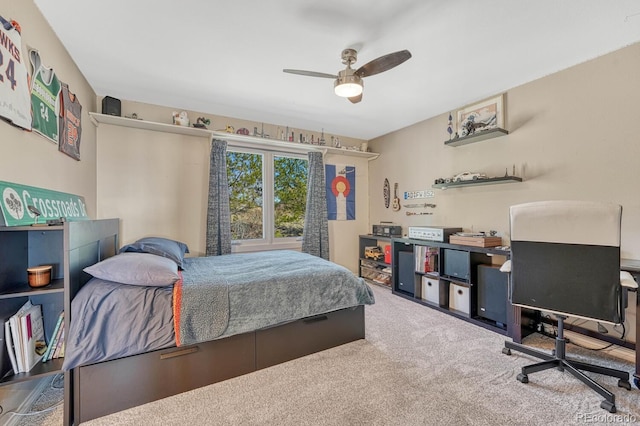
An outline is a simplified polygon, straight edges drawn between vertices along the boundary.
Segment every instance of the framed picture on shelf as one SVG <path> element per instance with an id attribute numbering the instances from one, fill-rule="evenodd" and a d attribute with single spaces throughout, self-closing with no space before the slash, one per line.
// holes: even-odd
<path id="1" fill-rule="evenodd" d="M 497 128 L 504 128 L 503 94 L 482 101 L 465 107 L 457 111 L 457 134 L 461 137 L 471 136 L 476 133 Z"/>

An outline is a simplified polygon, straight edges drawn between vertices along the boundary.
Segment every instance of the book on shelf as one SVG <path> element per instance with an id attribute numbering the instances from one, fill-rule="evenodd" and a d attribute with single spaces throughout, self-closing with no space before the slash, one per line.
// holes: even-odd
<path id="1" fill-rule="evenodd" d="M 43 320 L 41 305 L 33 305 L 20 317 L 21 323 L 21 331 L 23 350 L 23 360 L 25 371 L 29 371 L 41 360 L 43 355 L 46 350 L 46 345 Z"/>
<path id="2" fill-rule="evenodd" d="M 51 355 L 55 346 L 56 336 L 57 336 L 64 319 L 64 310 L 58 315 L 58 319 L 49 339 L 49 344 L 47 345 L 47 349 L 42 357 L 42 362 L 46 362 L 51 359 Z"/>
<path id="3" fill-rule="evenodd" d="M 60 358 L 64 358 L 65 354 L 66 343 L 64 339 L 62 342 L 62 343 L 59 355 L 58 357 Z"/>
<path id="4" fill-rule="evenodd" d="M 61 357 L 61 352 L 63 345 L 65 332 L 64 325 L 64 323 L 61 327 L 61 329 L 60 334 L 57 343 L 56 341 L 56 346 L 54 354 L 53 353 L 52 359 L 56 359 Z"/>
<path id="5" fill-rule="evenodd" d="M 415 264 L 415 272 L 425 273 L 434 272 L 437 270 L 438 254 L 438 249 L 436 248 L 425 246 L 414 246 Z"/>
<path id="6" fill-rule="evenodd" d="M 22 323 L 21 318 L 33 305 L 29 299 L 9 320 L 12 340 L 14 349 L 14 354 L 16 361 L 17 370 L 13 370 L 16 373 L 26 372 L 25 365 L 25 359 L 22 335 Z"/>
<path id="7" fill-rule="evenodd" d="M 42 358 L 46 349 L 43 318 L 41 305 L 34 305 L 28 300 L 17 312 L 4 322 L 4 341 L 3 346 L 6 347 L 12 370 L 16 374 L 30 371 Z M 6 368 L 2 366 L 3 374 L 6 374 Z"/>
<path id="8" fill-rule="evenodd" d="M 49 354 L 48 359 L 49 360 L 56 358 L 55 353 L 58 348 L 62 338 L 65 326 L 64 324 L 64 320 L 63 320 L 60 325 L 60 326 L 57 331 L 56 335 L 54 339 L 50 345 L 51 346 L 51 350 Z"/>
<path id="9" fill-rule="evenodd" d="M 45 362 L 50 360 L 54 350 L 64 318 L 64 311 L 62 311 L 58 317 L 54 330 L 52 334 L 46 351 L 43 357 L 42 361 Z"/>
<path id="10" fill-rule="evenodd" d="M 14 374 L 18 372 L 17 362 L 15 356 L 15 350 L 12 337 L 10 323 L 9 319 L 4 321 L 3 336 L 3 342 L 6 347 L 6 350 L 3 349 L 2 366 L 0 369 L 0 377 L 4 377 L 6 375 L 12 370 Z M 8 365 L 4 363 L 8 361 Z"/>
<path id="11" fill-rule="evenodd" d="M 17 367 L 16 373 L 24 372 L 22 347 L 22 343 L 20 328 L 19 329 L 20 323 L 19 318 L 15 315 L 9 319 L 14 351 Z"/>

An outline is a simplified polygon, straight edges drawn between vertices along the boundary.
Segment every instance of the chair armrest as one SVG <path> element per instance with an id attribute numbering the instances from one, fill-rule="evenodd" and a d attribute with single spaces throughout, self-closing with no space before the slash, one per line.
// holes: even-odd
<path id="1" fill-rule="evenodd" d="M 511 260 L 506 260 L 500 268 L 501 273 L 502 272 L 509 273 L 511 272 Z"/>
<path id="2" fill-rule="evenodd" d="M 620 282 L 621 286 L 629 288 L 638 288 L 638 284 L 630 273 L 626 271 L 620 271 Z"/>

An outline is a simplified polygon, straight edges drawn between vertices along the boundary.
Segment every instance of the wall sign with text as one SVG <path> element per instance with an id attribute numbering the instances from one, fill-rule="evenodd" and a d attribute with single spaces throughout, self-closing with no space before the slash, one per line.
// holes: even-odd
<path id="1" fill-rule="evenodd" d="M 34 187 L 8 182 L 0 181 L 0 210 L 2 214 L 0 225 L 11 226 L 30 225 L 36 223 L 44 223 L 48 220 L 63 218 L 67 220 L 88 220 L 84 197 L 72 194 Z"/>

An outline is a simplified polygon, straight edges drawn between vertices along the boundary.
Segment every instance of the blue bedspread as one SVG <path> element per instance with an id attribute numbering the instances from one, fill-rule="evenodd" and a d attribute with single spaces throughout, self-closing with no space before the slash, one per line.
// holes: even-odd
<path id="1" fill-rule="evenodd" d="M 181 344 L 194 343 L 246 332 L 310 316 L 359 305 L 375 303 L 373 293 L 364 281 L 345 268 L 317 257 L 293 251 L 272 251 L 256 253 L 234 254 L 212 257 L 186 258 L 183 272 L 181 318 L 178 326 L 173 311 L 176 304 L 175 287 L 153 287 L 135 286 L 105 281 L 94 278 L 84 285 L 71 303 L 71 325 L 67 338 L 63 370 L 173 346 L 178 335 L 182 336 Z"/>
<path id="2" fill-rule="evenodd" d="M 186 258 L 183 274 L 183 285 L 174 289 L 174 319 L 180 317 L 176 324 L 176 340 L 179 345 L 190 344 L 210 340 L 216 337 L 242 333 L 310 316 L 354 306 L 374 303 L 374 296 L 368 285 L 346 268 L 318 257 L 295 251 L 284 250 L 228 255 L 200 258 Z M 177 311 L 176 294 L 181 289 L 181 302 Z"/>

